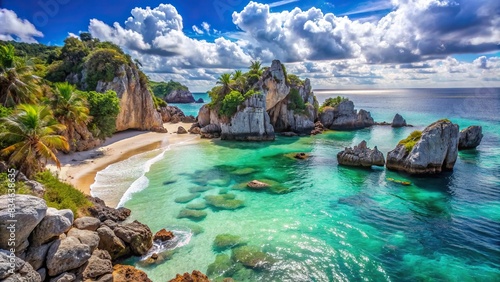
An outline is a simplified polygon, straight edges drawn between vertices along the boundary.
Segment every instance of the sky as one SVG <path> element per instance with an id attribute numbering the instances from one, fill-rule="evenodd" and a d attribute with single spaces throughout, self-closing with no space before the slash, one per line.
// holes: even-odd
<path id="1" fill-rule="evenodd" d="M 314 89 L 360 89 L 446 87 L 473 87 L 477 88 L 500 87 L 500 0 L 386 0 L 326 1 L 284 0 L 265 1 L 219 0 L 132 1 L 122 0 L 0 0 L 0 40 L 12 40 L 61 46 L 67 36 L 76 36 L 81 32 L 90 32 L 94 38 L 113 42 L 142 63 L 143 69 L 152 80 L 160 81 L 173 79 L 186 85 L 194 92 L 205 91 L 213 87 L 220 74 L 238 69 L 247 70 L 252 61 L 259 60 L 266 67 L 276 58 L 286 65 L 288 72 L 303 78 L 310 78 Z"/>

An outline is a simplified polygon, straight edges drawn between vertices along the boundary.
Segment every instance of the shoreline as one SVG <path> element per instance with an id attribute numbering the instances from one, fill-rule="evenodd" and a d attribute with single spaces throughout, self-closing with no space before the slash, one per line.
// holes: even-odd
<path id="1" fill-rule="evenodd" d="M 179 134 L 175 133 L 180 125 L 187 130 L 191 127 L 191 123 L 164 123 L 164 127 L 168 130 L 168 133 L 162 133 L 134 130 L 129 130 L 116 133 L 101 145 L 93 149 L 86 151 L 69 153 L 71 154 L 58 153 L 58 157 L 61 164 L 61 170 L 57 169 L 54 164 L 47 165 L 47 168 L 56 173 L 60 180 L 71 184 L 86 195 L 90 195 L 91 191 L 90 187 L 94 182 L 96 174 L 110 165 L 127 159 L 135 155 L 176 144 L 183 142 L 187 140 L 198 141 L 199 139 L 190 134 Z"/>

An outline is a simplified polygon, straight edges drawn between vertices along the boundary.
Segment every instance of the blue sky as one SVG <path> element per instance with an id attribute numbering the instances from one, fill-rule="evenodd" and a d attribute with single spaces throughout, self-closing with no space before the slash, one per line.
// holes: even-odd
<path id="1" fill-rule="evenodd" d="M 141 61 L 147 74 L 155 80 L 174 79 L 186 84 L 194 91 L 203 91 L 210 88 L 221 73 L 246 68 L 252 60 L 261 60 L 265 66 L 275 58 L 285 62 L 289 71 L 311 79 L 315 88 L 385 88 L 408 87 L 500 87 L 500 2 L 495 0 L 401 0 L 315 1 L 293 0 L 251 2 L 240 0 L 177 1 L 57 0 L 23 1 L 0 1 L 0 39 L 61 45 L 66 37 L 77 35 L 82 31 L 89 31 L 95 37 L 117 43 L 128 53 Z"/>

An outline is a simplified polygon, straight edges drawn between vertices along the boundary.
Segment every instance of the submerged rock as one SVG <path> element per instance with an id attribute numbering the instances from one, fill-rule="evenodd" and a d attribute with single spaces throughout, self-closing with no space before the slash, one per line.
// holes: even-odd
<path id="1" fill-rule="evenodd" d="M 378 151 L 376 145 L 373 150 L 369 149 L 366 142 L 367 141 L 363 141 L 353 148 L 347 148 L 346 147 L 344 151 L 340 151 L 337 155 L 337 159 L 339 164 L 343 165 L 352 166 L 371 167 L 372 165 L 379 166 L 384 166 L 385 162 L 384 156 L 382 152 Z"/>
<path id="2" fill-rule="evenodd" d="M 452 170 L 456 161 L 458 154 L 458 140 L 459 138 L 458 125 L 452 123 L 448 120 L 441 120 L 433 123 L 424 129 L 421 133 L 415 132 L 406 139 L 401 141 L 394 150 L 390 151 L 387 155 L 387 161 L 386 165 L 388 169 L 395 170 L 404 171 L 411 174 L 429 174 L 438 173 L 447 170 Z"/>
<path id="3" fill-rule="evenodd" d="M 186 218 L 197 221 L 204 219 L 207 215 L 208 214 L 204 211 L 198 210 L 185 209 L 182 209 L 177 217 L 178 218 Z"/>
<path id="4" fill-rule="evenodd" d="M 241 238 L 240 236 L 233 235 L 225 233 L 226 234 L 220 234 L 215 237 L 213 244 L 213 248 L 217 251 L 223 251 L 230 248 L 236 247 L 240 245 L 244 244 L 244 242 Z"/>
<path id="5" fill-rule="evenodd" d="M 199 197 L 200 195 L 199 193 L 196 193 L 189 195 L 175 198 L 174 202 L 175 201 L 177 203 L 186 203 L 192 201 L 194 199 Z"/>
<path id="6" fill-rule="evenodd" d="M 269 266 L 275 262 L 273 258 L 267 254 L 261 251 L 259 247 L 250 245 L 248 246 L 243 246 L 232 249 L 232 255 L 231 257 L 234 261 L 242 263 L 245 266 L 252 268 L 264 268 Z"/>
<path id="7" fill-rule="evenodd" d="M 319 119 L 323 126 L 330 129 L 339 130 L 350 130 L 359 129 L 371 126 L 375 124 L 375 123 L 369 112 L 362 109 L 357 112 L 354 108 L 354 102 L 347 100 L 340 102 L 336 107 L 325 107 L 323 111 L 319 116 Z"/>
<path id="8" fill-rule="evenodd" d="M 480 126 L 470 126 L 465 129 L 461 131 L 460 130 L 460 134 L 458 148 L 460 150 L 476 148 L 480 144 L 483 137 L 482 131 L 482 127 Z"/>
<path id="9" fill-rule="evenodd" d="M 305 153 L 301 152 L 302 153 L 296 153 L 294 156 L 295 159 L 305 160 L 306 159 L 310 156 L 309 155 Z"/>
<path id="10" fill-rule="evenodd" d="M 196 210 L 202 210 L 207 208 L 207 204 L 204 202 L 198 202 L 196 203 L 190 203 L 186 205 L 186 208 Z"/>
<path id="11" fill-rule="evenodd" d="M 407 126 L 406 120 L 399 114 L 397 113 L 394 117 L 392 122 L 391 125 L 392 127 L 397 128 Z"/>
<path id="12" fill-rule="evenodd" d="M 247 175 L 254 173 L 257 171 L 255 168 L 247 167 L 249 168 L 245 168 L 237 169 L 231 172 L 232 174 L 240 176 Z"/>
<path id="13" fill-rule="evenodd" d="M 209 265 L 208 266 L 207 271 L 207 275 L 210 276 L 232 276 L 235 272 L 243 267 L 244 266 L 240 263 L 234 263 L 229 256 L 230 255 L 224 254 L 218 254 L 216 257 L 214 262 Z"/>
<path id="14" fill-rule="evenodd" d="M 242 200 L 238 200 L 234 198 L 235 194 L 224 194 L 222 195 L 213 195 L 205 196 L 204 199 L 205 199 L 207 204 L 211 206 L 219 209 L 223 209 L 232 210 L 240 208 L 244 206 L 244 202 Z"/>
<path id="15" fill-rule="evenodd" d="M 188 189 L 190 193 L 202 193 L 212 189 L 212 187 L 206 186 L 200 186 L 196 187 L 192 187 Z"/>

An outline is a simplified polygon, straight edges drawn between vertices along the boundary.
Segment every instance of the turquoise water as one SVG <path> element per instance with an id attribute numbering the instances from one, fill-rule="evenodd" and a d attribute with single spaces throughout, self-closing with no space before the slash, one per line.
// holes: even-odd
<path id="1" fill-rule="evenodd" d="M 184 113 L 187 117 L 187 115 L 191 115 L 195 117 L 198 115 L 199 110 L 203 104 L 195 103 L 181 104 L 173 103 L 169 103 L 169 105 L 176 106 L 180 108 Z M 204 101 L 204 103 L 208 103 L 210 102 L 210 98 L 207 93 L 192 93 L 195 100 L 197 100 L 201 97 Z"/>
<path id="2" fill-rule="evenodd" d="M 174 230 L 181 239 L 177 247 L 167 246 L 161 254 L 165 261 L 149 265 L 138 259 L 125 261 L 144 270 L 153 281 L 164 281 L 175 277 L 176 273 L 190 272 L 195 269 L 205 272 L 219 252 L 213 249 L 214 238 L 223 232 L 240 236 L 246 243 L 266 253 L 269 263 L 258 269 L 233 264 L 233 271 L 210 275 L 215 280 L 227 275 L 241 281 L 500 281 L 500 119 L 500 92 L 490 89 L 488 93 L 479 95 L 471 90 L 444 92 L 435 90 L 376 92 L 365 95 L 340 92 L 317 93 L 320 101 L 340 93 L 354 101 L 356 106 L 370 110 L 375 119 L 390 121 L 396 112 L 401 113 L 415 128 L 394 129 L 382 126 L 350 132 L 333 132 L 305 138 L 279 138 L 273 143 L 243 143 L 203 140 L 196 144 L 187 144 L 170 148 L 155 162 L 149 162 L 142 188 L 137 190 L 124 205 L 132 210 L 132 218 L 148 224 L 154 233 L 162 228 Z M 463 128 L 472 124 L 482 125 L 485 137 L 477 150 L 461 151 L 453 172 L 433 177 L 413 177 L 379 168 L 366 170 L 337 166 L 336 154 L 345 147 L 355 145 L 362 140 L 386 153 L 411 132 L 444 117 L 448 117 Z M 174 199 L 190 195 L 190 187 L 208 189 L 188 204 L 203 204 L 207 195 L 231 194 L 244 202 L 244 207 L 235 210 L 205 209 L 206 217 L 197 221 L 176 218 L 187 203 L 177 203 Z M 270 190 L 257 192 L 242 188 L 244 184 L 254 179 L 265 180 L 273 184 Z M 311 156 L 306 160 L 295 160 L 288 153 L 305 152 Z M 411 181 L 412 185 L 407 187 L 391 182 L 387 178 Z M 231 256 L 231 249 L 221 252 Z"/>

